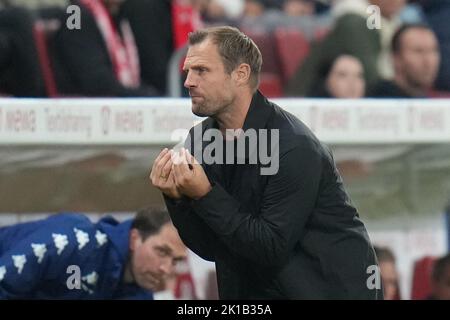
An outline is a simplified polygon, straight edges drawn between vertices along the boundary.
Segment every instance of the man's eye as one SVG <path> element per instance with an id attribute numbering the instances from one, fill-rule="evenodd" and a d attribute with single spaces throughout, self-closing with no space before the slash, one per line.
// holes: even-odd
<path id="1" fill-rule="evenodd" d="M 157 248 L 159 249 L 155 250 L 157 251 L 157 253 L 160 257 L 164 257 L 168 255 L 167 251 L 162 249 Z"/>

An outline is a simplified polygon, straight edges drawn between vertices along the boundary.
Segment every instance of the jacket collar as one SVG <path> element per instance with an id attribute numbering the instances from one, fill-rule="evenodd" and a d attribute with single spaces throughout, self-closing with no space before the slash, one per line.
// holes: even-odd
<path id="1" fill-rule="evenodd" d="M 98 224 L 98 228 L 107 235 L 111 248 L 109 252 L 109 263 L 105 268 L 109 270 L 108 273 L 109 281 L 112 288 L 120 285 L 123 276 L 124 268 L 128 262 L 129 254 L 129 236 L 132 223 L 132 219 L 120 223 L 112 217 L 108 216 L 101 219 Z"/>
<path id="2" fill-rule="evenodd" d="M 245 131 L 248 129 L 261 129 L 266 128 L 266 125 L 272 113 L 273 109 L 271 106 L 269 101 L 263 96 L 259 90 L 253 95 L 253 97 L 246 118 L 244 122 L 243 129 Z"/>
<path id="3" fill-rule="evenodd" d="M 265 128 L 268 120 L 273 110 L 269 101 L 262 94 L 258 89 L 254 94 L 242 128 L 245 132 L 248 129 L 260 129 Z M 217 121 L 211 117 L 208 117 L 203 124 L 203 132 L 208 129 L 213 128 L 219 128 Z"/>

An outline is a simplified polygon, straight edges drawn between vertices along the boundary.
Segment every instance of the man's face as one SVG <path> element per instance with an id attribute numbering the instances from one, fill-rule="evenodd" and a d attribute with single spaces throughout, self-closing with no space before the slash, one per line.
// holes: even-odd
<path id="1" fill-rule="evenodd" d="M 438 43 L 434 34 L 430 31 L 425 29 L 414 28 L 406 31 L 402 36 L 400 40 L 400 50 L 394 57 L 394 62 L 397 68 L 396 72 L 400 72 L 409 85 L 416 88 L 426 90 L 432 87 L 437 75 L 440 62 L 440 54 L 438 50 Z"/>
<path id="2" fill-rule="evenodd" d="M 219 114 L 232 104 L 235 98 L 236 83 L 233 79 L 233 71 L 230 75 L 225 71 L 225 67 L 219 54 L 217 46 L 208 39 L 189 48 L 184 65 L 183 69 L 186 74 L 186 79 L 184 85 L 189 91 L 192 103 L 192 112 L 198 116 L 213 116 Z"/>
<path id="3" fill-rule="evenodd" d="M 131 268 L 135 281 L 138 286 L 150 290 L 160 289 L 165 280 L 170 276 L 174 274 L 174 267 L 177 262 L 186 258 L 187 249 L 181 240 L 176 229 L 171 223 L 167 223 L 161 228 L 160 232 L 147 238 L 144 242 L 136 229 L 132 229 L 130 235 L 131 263 Z"/>
<path id="4" fill-rule="evenodd" d="M 120 8 L 120 6 L 127 0 L 103 0 L 103 2 L 106 8 L 111 15 L 115 15 L 119 12 Z"/>

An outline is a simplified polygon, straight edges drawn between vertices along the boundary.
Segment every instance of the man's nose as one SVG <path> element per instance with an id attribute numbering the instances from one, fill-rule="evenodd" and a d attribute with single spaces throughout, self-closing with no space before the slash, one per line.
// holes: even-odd
<path id="1" fill-rule="evenodd" d="M 191 88 L 196 86 L 196 84 L 194 80 L 194 78 L 191 72 L 188 72 L 186 76 L 186 79 L 184 83 L 184 87 L 187 88 Z"/>

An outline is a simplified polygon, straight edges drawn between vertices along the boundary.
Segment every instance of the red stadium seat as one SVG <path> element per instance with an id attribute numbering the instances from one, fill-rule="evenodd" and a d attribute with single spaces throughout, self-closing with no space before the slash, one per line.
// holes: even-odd
<path id="1" fill-rule="evenodd" d="M 282 86 L 280 78 L 277 74 L 269 73 L 261 73 L 260 78 L 260 83 L 259 90 L 266 96 L 272 98 L 276 97 L 280 97 L 283 95 Z"/>
<path id="2" fill-rule="evenodd" d="M 242 30 L 247 35 L 253 40 L 260 50 L 263 58 L 262 72 L 272 73 L 276 74 L 280 74 L 280 68 L 279 57 L 275 48 L 273 35 L 269 32 L 265 32 L 260 30 Z"/>
<path id="3" fill-rule="evenodd" d="M 269 32 L 265 32 L 261 30 L 253 30 L 243 30 L 243 32 L 251 38 L 256 44 L 260 50 L 263 58 L 263 62 L 260 79 L 260 91 L 265 95 L 269 97 L 281 97 L 283 93 L 282 90 L 282 83 L 280 73 L 280 63 L 278 54 L 274 45 L 274 36 Z"/>
<path id="4" fill-rule="evenodd" d="M 413 275 L 413 279 L 411 297 L 412 300 L 421 300 L 426 299 L 430 295 L 431 291 L 431 282 L 430 284 L 432 270 L 435 259 L 434 257 L 426 256 L 416 261 L 414 265 Z"/>
<path id="5" fill-rule="evenodd" d="M 302 63 L 309 53 L 310 45 L 303 32 L 297 29 L 285 28 L 278 28 L 275 32 L 276 47 L 280 58 L 281 69 L 284 83 L 287 83 Z"/>

